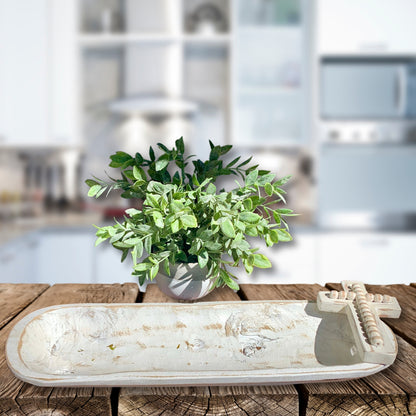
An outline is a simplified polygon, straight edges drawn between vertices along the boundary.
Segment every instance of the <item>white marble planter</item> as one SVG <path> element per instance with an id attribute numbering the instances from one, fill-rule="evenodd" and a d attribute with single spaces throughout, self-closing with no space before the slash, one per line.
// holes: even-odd
<path id="1" fill-rule="evenodd" d="M 304 301 L 210 302 L 190 304 L 91 304 L 54 306 L 36 311 L 22 319 L 11 331 L 6 348 L 8 365 L 17 377 L 29 383 L 44 386 L 119 386 L 140 385 L 145 386 L 279 384 L 351 379 L 370 375 L 384 369 L 394 361 L 397 353 L 397 344 L 393 333 L 382 321 L 376 323 L 383 342 L 370 343 L 361 326 L 356 324 L 353 305 L 355 300 L 344 299 L 342 294 L 336 298 L 333 293 L 323 291 L 319 303 Z M 397 315 L 400 311 L 396 302 L 383 305 L 383 312 Z M 340 313 L 321 311 L 319 305 L 326 309 L 335 307 L 339 309 L 343 301 L 345 307 Z M 372 310 L 379 308 L 379 303 L 375 302 Z M 372 333 L 369 325 L 365 331 Z"/>
<path id="2" fill-rule="evenodd" d="M 201 269 L 197 263 L 192 263 L 190 264 L 179 264 L 171 265 L 170 268 L 171 273 L 169 276 L 162 272 L 159 272 L 155 279 L 160 290 L 168 296 L 175 299 L 184 300 L 195 300 L 203 297 L 212 291 L 212 280 L 206 278 L 207 272 L 207 268 Z"/>

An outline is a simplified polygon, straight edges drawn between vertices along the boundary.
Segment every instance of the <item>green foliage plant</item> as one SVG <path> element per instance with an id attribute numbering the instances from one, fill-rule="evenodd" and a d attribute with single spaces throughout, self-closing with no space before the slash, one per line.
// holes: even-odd
<path id="1" fill-rule="evenodd" d="M 158 157 L 151 146 L 148 159 L 138 153 L 132 156 L 124 152 L 118 152 L 110 156 L 110 167 L 119 169 L 122 178 L 110 178 L 108 182 L 97 178 L 85 180 L 89 188 L 88 196 L 97 198 L 116 189 L 122 190 L 121 197 L 136 200 L 136 208 L 127 209 L 122 223 L 115 220 L 115 225 L 96 227 L 97 245 L 106 240 L 121 252 L 121 262 L 131 255 L 133 260 L 133 275 L 137 276 L 141 285 L 146 279 L 153 280 L 161 269 L 170 275 L 170 265 L 181 263 L 198 263 L 200 268 L 207 270 L 207 277 L 211 279 L 213 287 L 226 285 L 235 290 L 239 288 L 236 277 L 229 268 L 243 266 L 249 275 L 255 267 L 268 269 L 272 265 L 267 257 L 251 246 L 251 237 L 256 237 L 264 241 L 267 246 L 292 240 L 285 217 L 295 215 L 291 209 L 275 208 L 277 202 L 285 202 L 283 186 L 291 176 L 276 180 L 274 174 L 249 165 L 251 158 L 241 162 L 238 156 L 226 165 L 223 158 L 233 146 L 216 146 L 210 141 L 210 151 L 209 160 L 203 161 L 185 155 L 184 141 L 181 137 L 175 143 L 175 148 L 169 149 L 161 143 L 157 144 L 161 153 Z M 218 190 L 215 184 L 217 177 L 234 175 L 242 179 L 232 191 Z"/>

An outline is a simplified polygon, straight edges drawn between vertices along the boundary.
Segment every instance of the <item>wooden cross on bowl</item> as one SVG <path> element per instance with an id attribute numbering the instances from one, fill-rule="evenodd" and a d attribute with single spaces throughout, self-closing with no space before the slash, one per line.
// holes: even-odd
<path id="1" fill-rule="evenodd" d="M 401 309 L 396 298 L 388 295 L 372 294 L 367 292 L 363 283 L 358 281 L 341 281 L 343 291 L 331 291 L 319 292 L 317 299 L 317 307 L 321 311 L 340 313 L 346 313 L 351 326 L 358 351 L 363 362 L 385 364 L 390 365 L 395 359 L 397 352 L 397 343 L 394 335 L 387 325 L 382 322 L 379 317 L 398 318 L 400 315 Z"/>

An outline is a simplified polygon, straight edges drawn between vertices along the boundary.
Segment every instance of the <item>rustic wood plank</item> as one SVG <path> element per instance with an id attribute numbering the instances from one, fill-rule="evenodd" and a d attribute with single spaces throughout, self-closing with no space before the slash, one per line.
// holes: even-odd
<path id="1" fill-rule="evenodd" d="M 395 333 L 399 335 L 412 345 L 416 347 L 416 332 L 415 328 L 416 316 L 416 288 L 412 286 L 395 284 L 391 285 L 366 285 L 367 291 L 373 293 L 387 294 L 396 297 L 402 309 L 401 315 L 399 319 L 383 319 L 394 331 Z M 327 287 L 331 289 L 340 290 L 341 286 L 335 283 L 328 283 Z"/>
<path id="2" fill-rule="evenodd" d="M 158 415 L 163 413 L 164 416 L 177 415 L 290 415 L 298 415 L 298 395 L 294 386 L 256 386 L 234 387 L 217 386 L 213 387 L 194 387 L 122 388 L 120 392 L 119 403 L 119 415 L 135 416 L 140 415 Z M 240 301 L 240 297 L 228 287 L 215 290 L 199 301 Z M 143 302 L 147 303 L 154 302 L 178 302 L 168 298 L 160 292 L 156 285 L 149 285 L 146 292 L 143 296 Z"/>
<path id="3" fill-rule="evenodd" d="M 162 415 L 166 416 L 181 415 L 227 415 L 231 416 L 244 415 L 298 415 L 297 391 L 291 386 L 229 386 L 223 387 L 143 388 L 125 388 L 119 404 L 119 416 L 132 415 Z"/>
<path id="4" fill-rule="evenodd" d="M 68 414 L 81 416 L 88 415 L 111 415 L 110 388 L 94 388 L 86 387 L 81 389 L 73 388 L 49 388 L 37 387 L 23 382 L 14 377 L 6 365 L 4 349 L 6 341 L 11 328 L 19 319 L 31 312 L 44 307 L 68 303 L 127 303 L 136 302 L 138 291 L 138 285 L 131 283 L 121 285 L 61 284 L 53 286 L 47 290 L 18 316 L 0 331 L 0 414 L 17 416 L 24 415 L 29 415 L 33 416 L 55 414 Z"/>
<path id="5" fill-rule="evenodd" d="M 384 416 L 408 414 L 408 410 L 414 411 L 413 407 L 415 402 L 413 397 L 409 397 L 393 378 L 386 375 L 385 372 L 364 378 L 342 382 L 314 383 L 299 386 L 300 396 L 300 414 L 320 416 L 329 415 L 344 415 L 357 414 L 370 416 L 375 414 Z M 299 300 L 315 300 L 318 292 L 326 289 L 319 285 L 258 285 L 243 285 L 241 291 L 247 299 L 254 300 L 268 299 Z"/>
<path id="6" fill-rule="evenodd" d="M 46 284 L 16 284 L 2 283 L 0 286 L 0 329 L 2 328 L 22 310 L 32 302 L 50 286 Z"/>

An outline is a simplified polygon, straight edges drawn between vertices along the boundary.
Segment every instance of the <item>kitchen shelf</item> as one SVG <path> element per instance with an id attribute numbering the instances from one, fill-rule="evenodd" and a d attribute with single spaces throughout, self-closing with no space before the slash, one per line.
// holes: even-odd
<path id="1" fill-rule="evenodd" d="M 229 42 L 230 42 L 231 38 L 230 34 L 226 33 L 220 33 L 216 34 L 209 35 L 199 34 L 187 34 L 182 36 L 181 39 L 182 40 L 187 43 L 193 43 L 216 44 L 225 44 Z"/>
<path id="2" fill-rule="evenodd" d="M 151 33 L 147 34 L 143 33 L 144 34 L 83 34 L 79 36 L 79 44 L 85 47 L 108 47 L 126 44 L 137 43 L 168 43 L 177 41 L 180 37 L 162 33 Z"/>
<path id="3" fill-rule="evenodd" d="M 79 44 L 85 47 L 110 47 L 115 45 L 119 45 L 137 43 L 167 43 L 176 42 L 212 44 L 227 44 L 231 38 L 229 34 L 216 34 L 212 35 L 192 34 L 179 35 L 159 33 L 137 34 L 115 34 L 83 34 L 79 36 Z"/>
<path id="4" fill-rule="evenodd" d="M 195 102 L 187 100 L 164 97 L 141 97 L 137 98 L 125 99 L 112 102 L 109 106 L 110 111 L 127 116 L 141 115 L 156 116 L 164 116 L 176 114 L 190 114 L 194 113 L 198 110 L 198 106 Z"/>
<path id="5" fill-rule="evenodd" d="M 262 86 L 239 86 L 239 94 L 246 95 L 288 95 L 286 94 L 293 95 L 297 95 L 301 94 L 301 90 L 300 90 L 299 86 L 292 87 L 280 86 L 269 86 L 266 85 Z"/>

